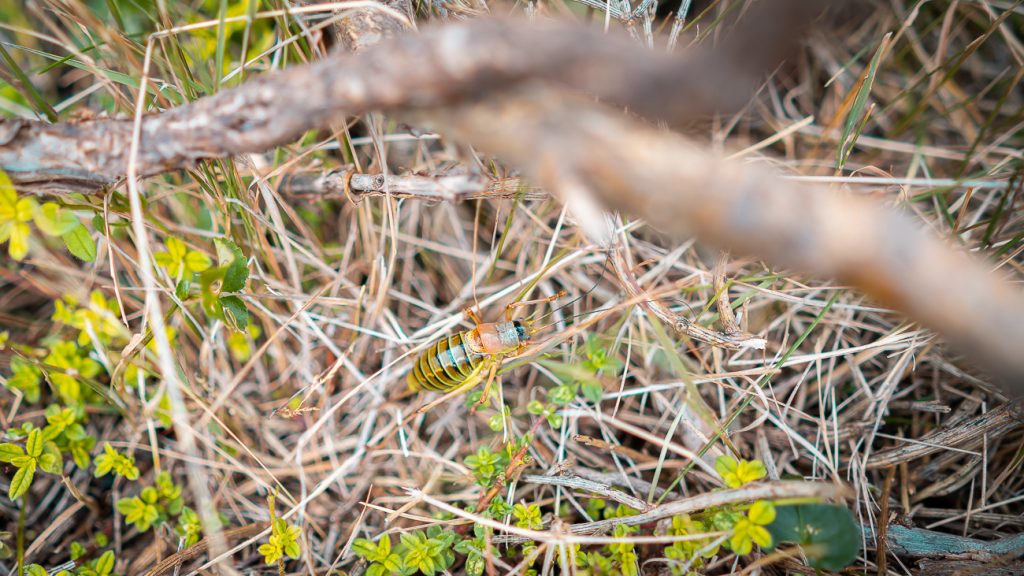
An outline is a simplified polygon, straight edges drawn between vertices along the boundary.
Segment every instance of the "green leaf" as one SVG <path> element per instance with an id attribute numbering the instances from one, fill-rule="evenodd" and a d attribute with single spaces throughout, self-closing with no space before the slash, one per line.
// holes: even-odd
<path id="1" fill-rule="evenodd" d="M 182 278 L 177 284 L 175 288 L 175 295 L 178 299 L 183 301 L 188 299 L 190 291 L 191 285 L 191 281 L 187 278 Z"/>
<path id="2" fill-rule="evenodd" d="M 30 229 L 28 225 L 23 223 L 16 222 L 10 225 L 8 237 L 9 244 L 8 249 L 9 254 L 14 260 L 19 261 L 23 260 L 28 251 L 28 242 L 30 234 Z"/>
<path id="3" fill-rule="evenodd" d="M 581 382 L 581 391 L 584 397 L 592 403 L 597 404 L 601 402 L 603 395 L 603 390 L 599 381 L 593 380 L 595 381 L 585 381 Z"/>
<path id="4" fill-rule="evenodd" d="M 67 210 L 55 203 L 51 202 L 47 202 L 41 206 L 35 215 L 34 219 L 37 226 L 43 233 L 52 236 L 62 236 L 81 224 L 73 212 Z"/>
<path id="5" fill-rule="evenodd" d="M 872 59 L 846 119 L 839 142 L 839 147 L 837 154 L 836 169 L 842 169 L 856 141 L 856 137 L 853 133 L 858 123 L 866 105 L 874 82 L 882 55 L 887 51 L 892 36 L 891 32 L 884 36 L 877 50 Z"/>
<path id="6" fill-rule="evenodd" d="M 38 428 L 31 431 L 26 441 L 26 454 L 33 457 L 37 457 L 41 455 L 43 451 L 43 444 L 42 431 Z"/>
<path id="7" fill-rule="evenodd" d="M 775 520 L 767 527 L 772 537 L 773 545 L 783 542 L 790 542 L 800 545 L 811 567 L 823 570 L 840 571 L 856 559 L 860 549 L 861 535 L 849 510 L 843 506 L 824 504 L 804 504 L 789 506 L 777 506 Z M 771 551 L 771 546 L 765 549 Z"/>
<path id="8" fill-rule="evenodd" d="M 59 448 L 54 442 L 45 442 L 43 450 L 45 451 L 39 458 L 39 466 L 43 471 L 51 474 L 60 475 L 63 470 L 63 457 Z"/>
<path id="9" fill-rule="evenodd" d="M 198 251 L 189 251 L 185 256 L 183 262 L 186 269 L 191 272 L 196 273 L 202 272 L 210 268 L 212 263 L 208 255 Z"/>
<path id="10" fill-rule="evenodd" d="M 96 572 L 102 576 L 108 575 L 112 573 L 115 565 L 115 557 L 113 551 L 108 550 L 96 560 L 95 567 Z"/>
<path id="11" fill-rule="evenodd" d="M 87 229 L 83 225 L 79 225 L 63 235 L 62 237 L 67 248 L 75 257 L 85 262 L 91 262 L 95 260 L 97 253 L 96 245 Z"/>
<path id="12" fill-rule="evenodd" d="M 353 542 L 352 547 L 353 552 L 358 556 L 369 561 L 376 561 L 378 546 L 368 539 L 358 539 Z"/>
<path id="13" fill-rule="evenodd" d="M 222 306 L 225 323 L 231 328 L 236 331 L 241 331 L 247 328 L 249 317 L 248 311 L 243 301 L 237 296 L 221 296 L 220 301 Z"/>
<path id="14" fill-rule="evenodd" d="M 488 426 L 492 431 L 497 432 L 501 431 L 504 427 L 504 421 L 501 413 L 495 413 L 489 417 L 488 422 Z"/>
<path id="15" fill-rule="evenodd" d="M 231 240 L 219 238 L 215 240 L 219 267 L 226 267 L 221 288 L 222 293 L 238 292 L 244 289 L 249 273 L 246 259 L 240 248 Z"/>
<path id="16" fill-rule="evenodd" d="M 37 564 L 31 564 L 24 567 L 24 576 L 47 576 L 47 572 L 45 568 Z"/>
<path id="17" fill-rule="evenodd" d="M 10 443 L 0 444 L 0 462 L 6 462 L 10 463 L 16 457 L 24 455 L 24 450 L 18 445 Z"/>
<path id="18" fill-rule="evenodd" d="M 552 403 L 558 405 L 565 405 L 570 403 L 575 397 L 576 393 L 575 386 L 567 385 L 562 385 L 553 389 L 548 392 L 548 400 Z"/>
<path id="19" fill-rule="evenodd" d="M 479 555 L 472 555 L 467 558 L 465 565 L 465 569 L 468 576 L 480 576 L 483 574 L 485 567 L 485 562 L 483 556 Z"/>
<path id="20" fill-rule="evenodd" d="M 30 463 L 18 469 L 13 478 L 10 485 L 8 495 L 10 500 L 15 500 L 25 494 L 28 490 L 32 482 L 34 476 L 36 465 L 35 461 L 31 461 Z"/>

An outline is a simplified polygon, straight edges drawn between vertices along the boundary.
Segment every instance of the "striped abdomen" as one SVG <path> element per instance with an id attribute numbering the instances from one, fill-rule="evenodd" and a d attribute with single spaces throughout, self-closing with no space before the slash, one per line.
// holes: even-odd
<path id="1" fill-rule="evenodd" d="M 479 371 L 486 354 L 472 350 L 466 342 L 471 330 L 455 334 L 440 340 L 425 350 L 415 363 L 407 378 L 408 385 L 413 390 L 426 390 L 438 392 L 447 392 L 464 383 Z"/>

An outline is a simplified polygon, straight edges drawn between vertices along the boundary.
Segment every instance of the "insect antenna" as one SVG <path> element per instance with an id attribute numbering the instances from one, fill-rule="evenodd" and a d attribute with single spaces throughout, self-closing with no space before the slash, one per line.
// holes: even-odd
<path id="1" fill-rule="evenodd" d="M 604 276 L 611 258 L 610 255 L 605 260 L 600 273 L 592 286 L 586 292 L 564 304 L 534 319 L 527 321 L 531 328 L 531 332 L 535 333 L 541 329 L 554 325 L 554 323 L 535 329 L 532 328 L 532 324 L 542 320 L 576 303 L 594 291 Z M 581 315 L 577 315 L 569 318 L 574 318 Z M 596 312 L 597 310 L 588 313 Z"/>

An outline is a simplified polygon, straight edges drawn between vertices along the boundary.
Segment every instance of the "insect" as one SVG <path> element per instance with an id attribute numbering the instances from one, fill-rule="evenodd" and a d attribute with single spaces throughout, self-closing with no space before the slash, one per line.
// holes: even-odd
<path id="1" fill-rule="evenodd" d="M 492 383 L 504 355 L 522 353 L 529 344 L 533 333 L 529 321 L 512 320 L 513 308 L 532 304 L 550 302 L 566 294 L 562 291 L 551 297 L 537 300 L 511 303 L 505 310 L 505 322 L 486 323 L 471 309 L 464 310 L 465 315 L 476 324 L 475 328 L 445 337 L 430 345 L 417 359 L 407 377 L 409 388 L 414 391 L 422 390 L 447 393 L 451 395 L 470 389 L 480 383 L 486 376 L 487 383 L 477 406 L 486 403 Z"/>

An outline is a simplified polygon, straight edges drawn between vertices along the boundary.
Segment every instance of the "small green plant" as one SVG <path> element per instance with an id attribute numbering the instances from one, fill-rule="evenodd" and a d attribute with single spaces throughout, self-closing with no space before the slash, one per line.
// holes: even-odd
<path id="1" fill-rule="evenodd" d="M 196 544 L 202 536 L 202 528 L 201 521 L 197 513 L 189 507 L 184 507 L 181 512 L 176 528 L 176 532 L 183 538 L 183 546 L 186 548 Z"/>
<path id="2" fill-rule="evenodd" d="M 428 576 L 448 569 L 454 562 L 455 558 L 453 548 L 457 537 L 453 532 L 443 530 L 437 526 L 433 526 L 425 533 L 419 531 L 401 535 L 401 544 L 405 549 L 403 556 L 406 568 L 414 571 L 419 571 Z"/>
<path id="3" fill-rule="evenodd" d="M 284 574 L 284 556 L 294 560 L 299 558 L 301 550 L 298 540 L 301 536 L 301 530 L 298 526 L 290 525 L 282 518 L 275 517 L 275 497 L 273 493 L 267 496 L 268 509 L 271 517 L 271 533 L 267 543 L 261 545 L 257 550 L 264 558 L 265 563 L 269 565 L 277 563 L 280 574 Z"/>
<path id="4" fill-rule="evenodd" d="M 111 473 L 131 481 L 138 479 L 139 475 L 139 471 L 135 464 L 134 457 L 122 454 L 113 448 L 109 443 L 104 443 L 104 452 L 95 459 L 96 467 L 94 473 L 96 477 L 101 477 Z"/>
<path id="5" fill-rule="evenodd" d="M 503 471 L 509 460 L 508 455 L 504 452 L 493 453 L 487 446 L 481 446 L 476 453 L 468 456 L 464 459 L 465 465 L 473 471 L 474 477 L 478 485 L 489 487 Z"/>
<path id="6" fill-rule="evenodd" d="M 486 563 L 484 554 L 487 545 L 486 542 L 487 535 L 491 532 L 491 529 L 478 524 L 474 526 L 474 538 L 470 539 L 464 539 L 458 542 L 453 550 L 466 556 L 465 571 L 468 576 L 481 576 L 485 569 Z"/>
<path id="7" fill-rule="evenodd" d="M 244 289 L 249 275 L 247 260 L 239 247 L 231 240 L 220 238 L 214 240 L 217 256 L 217 266 L 209 268 L 199 275 L 201 301 L 204 309 L 208 316 L 222 320 L 234 331 L 244 331 L 248 326 L 249 314 L 243 300 L 236 294 Z M 183 286 L 179 283 L 179 298 L 183 298 L 189 291 L 187 285 Z"/>
<path id="8" fill-rule="evenodd" d="M 767 475 L 767 471 L 763 463 L 758 460 L 749 461 L 745 460 L 739 460 L 727 455 L 723 455 L 716 460 L 715 467 L 716 471 L 720 474 L 728 487 L 733 488 L 737 488 L 745 484 L 759 480 L 763 478 Z"/>
<path id="9" fill-rule="evenodd" d="M 638 559 L 633 542 L 615 542 L 607 545 L 606 550 L 611 554 L 611 558 L 621 574 L 625 576 L 636 576 L 639 572 Z M 615 526 L 612 536 L 616 538 L 626 538 L 638 528 L 620 524 Z"/>
<path id="10" fill-rule="evenodd" d="M 12 356 L 10 366 L 12 374 L 6 381 L 5 385 L 8 389 L 20 392 L 29 404 L 34 404 L 40 401 L 42 372 L 36 366 L 19 356 Z"/>
<path id="11" fill-rule="evenodd" d="M 117 506 L 118 511 L 125 516 L 125 521 L 129 524 L 133 524 L 141 532 L 145 532 L 155 525 L 160 525 L 168 521 L 171 517 L 179 515 L 183 508 L 183 500 L 181 496 L 181 487 L 174 483 L 169 473 L 162 472 L 156 477 L 154 486 L 145 487 L 138 496 L 125 498 L 118 501 Z"/>
<path id="12" fill-rule="evenodd" d="M 113 571 L 116 563 L 116 559 L 113 551 L 108 550 L 97 558 L 78 568 L 76 571 L 76 576 L 113 576 Z"/>
<path id="13" fill-rule="evenodd" d="M 42 429 L 34 429 L 28 434 L 24 450 L 16 444 L 8 443 L 0 444 L 0 461 L 9 463 L 16 467 L 17 471 L 11 481 L 8 493 L 9 499 L 13 501 L 24 495 L 30 487 L 37 469 L 53 474 L 60 474 L 63 466 L 63 459 L 57 446 L 51 441 L 44 440 Z"/>
<path id="14" fill-rule="evenodd" d="M 298 541 L 302 531 L 298 526 L 290 525 L 282 518 L 278 518 L 273 521 L 271 535 L 268 542 L 260 546 L 258 550 L 263 557 L 267 565 L 282 561 L 283 555 L 293 559 L 298 559 L 301 550 Z"/>
<path id="15" fill-rule="evenodd" d="M 79 346 L 74 342 L 60 341 L 51 344 L 49 351 L 43 362 L 47 369 L 47 373 L 56 390 L 57 395 L 63 404 L 71 406 L 97 401 L 97 395 L 89 388 L 82 389 L 81 379 L 95 379 L 103 369 L 100 364 L 88 356 L 88 350 Z"/>
<path id="16" fill-rule="evenodd" d="M 664 550 L 665 557 L 672 561 L 669 566 L 671 572 L 677 576 L 688 576 L 697 574 L 699 569 L 703 567 L 705 560 L 712 558 L 719 552 L 719 546 L 712 546 L 712 540 L 709 538 L 697 540 L 683 540 L 674 542 Z M 702 534 L 708 532 L 713 529 L 700 520 L 692 518 L 685 514 L 673 517 L 669 534 L 675 536 L 686 536 Z"/>
<path id="17" fill-rule="evenodd" d="M 365 539 L 358 539 L 353 542 L 353 550 L 355 554 L 370 563 L 366 571 L 367 576 L 381 576 L 389 574 L 402 574 L 405 565 L 403 559 L 397 552 L 392 550 L 392 543 L 390 537 L 385 534 L 375 545 L 372 541 Z"/>
<path id="18" fill-rule="evenodd" d="M 543 528 L 542 516 L 540 508 L 535 503 L 528 506 L 521 504 L 517 504 L 512 508 L 512 513 L 516 520 L 515 525 L 520 528 L 535 530 L 539 530 Z"/>
<path id="19" fill-rule="evenodd" d="M 550 389 L 547 395 L 548 402 L 556 406 L 563 406 L 573 402 L 580 393 L 586 400 L 596 404 L 603 399 L 602 375 L 615 375 L 622 369 L 623 363 L 617 357 L 610 353 L 605 342 L 609 339 L 595 333 L 588 337 L 583 351 L 584 360 L 577 364 L 570 364 L 548 360 L 541 360 L 542 364 L 548 367 L 567 382 Z"/>
<path id="20" fill-rule="evenodd" d="M 34 221 L 37 227 L 44 235 L 62 238 L 70 252 L 83 261 L 93 261 L 96 255 L 96 246 L 89 233 L 74 213 L 54 202 L 48 202 L 41 205 L 32 197 L 19 197 L 6 172 L 0 170 L 0 244 L 8 242 L 8 255 L 16 261 L 22 261 L 28 253 L 31 230 L 29 223 Z"/>
<path id="21" fill-rule="evenodd" d="M 597 576 L 609 574 L 621 574 L 625 576 L 637 576 L 639 572 L 638 558 L 633 542 L 619 541 L 605 545 L 601 550 L 582 551 L 577 544 L 575 548 L 575 553 L 577 572 L 580 576 Z M 638 529 L 618 523 L 613 530 L 612 537 L 625 539 Z"/>
<path id="22" fill-rule="evenodd" d="M 73 295 L 67 294 L 54 302 L 55 309 L 51 319 L 79 331 L 77 341 L 80 346 L 88 345 L 95 337 L 102 345 L 109 346 L 115 343 L 127 343 L 130 336 L 128 329 L 122 324 L 120 317 L 120 309 L 116 299 L 108 299 L 97 289 L 90 293 L 88 302 L 83 304 Z"/>
<path id="23" fill-rule="evenodd" d="M 473 561 L 472 572 L 469 558 L 467 558 L 467 572 L 473 576 L 478 576 L 483 570 L 482 548 L 483 544 L 483 532 L 478 531 L 476 540 L 460 540 L 458 535 L 439 526 L 432 526 L 425 531 L 410 532 L 401 535 L 399 545 L 393 549 L 389 536 L 383 536 L 376 544 L 366 539 L 357 539 L 353 544 L 353 552 L 370 563 L 367 572 L 367 576 L 380 576 L 389 575 L 408 576 L 419 573 L 431 576 L 436 573 L 447 571 L 454 564 L 456 551 L 467 555 L 476 554 L 479 558 Z"/>
<path id="24" fill-rule="evenodd" d="M 561 428 L 563 421 L 563 417 L 558 412 L 559 408 L 557 404 L 553 402 L 549 404 L 545 404 L 536 399 L 527 404 L 527 411 L 531 414 L 544 418 L 552 429 L 557 429 Z"/>
<path id="25" fill-rule="evenodd" d="M 765 527 L 775 521 L 776 513 L 774 506 L 770 502 L 764 501 L 757 501 L 749 509 L 746 516 L 738 519 L 733 528 L 733 535 L 729 541 L 730 548 L 739 555 L 745 555 L 750 553 L 754 544 L 765 548 L 772 544 L 772 536 Z"/>
<path id="26" fill-rule="evenodd" d="M 188 274 L 192 275 L 203 272 L 211 267 L 212 262 L 209 256 L 199 251 L 189 249 L 183 241 L 174 237 L 167 237 L 164 242 L 166 251 L 154 253 L 153 257 L 157 264 L 165 269 L 170 277 L 179 282 Z"/>

